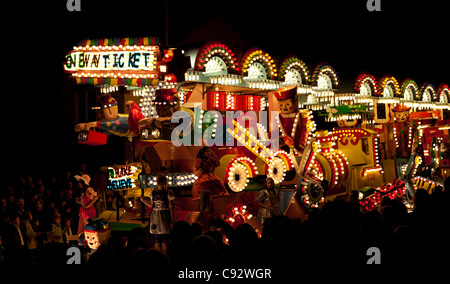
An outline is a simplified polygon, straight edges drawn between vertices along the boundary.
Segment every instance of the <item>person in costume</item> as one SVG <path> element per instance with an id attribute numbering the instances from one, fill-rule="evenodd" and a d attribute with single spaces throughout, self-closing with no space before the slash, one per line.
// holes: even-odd
<path id="1" fill-rule="evenodd" d="M 211 150 L 207 145 L 199 150 L 196 158 L 195 169 L 195 174 L 198 178 L 194 182 L 192 189 L 192 199 L 196 200 L 200 199 L 200 193 L 203 191 L 209 191 L 210 198 L 219 197 L 229 195 L 222 180 L 217 176 L 214 173 L 216 167 L 220 166 L 220 162 L 217 156 Z"/>
<path id="2" fill-rule="evenodd" d="M 306 147 L 307 143 L 308 134 L 306 130 L 306 122 L 298 108 L 297 90 L 297 86 L 290 86 L 281 88 L 275 91 L 274 94 L 278 102 L 279 111 L 278 120 L 280 131 L 280 139 L 282 139 L 281 143 L 287 145 L 289 148 L 294 149 L 299 153 L 303 152 L 303 149 Z"/>
<path id="3" fill-rule="evenodd" d="M 173 224 L 174 216 L 172 202 L 175 198 L 173 191 L 167 188 L 167 179 L 165 175 L 159 175 L 156 180 L 157 184 L 155 189 L 153 189 L 150 195 L 150 202 L 146 201 L 141 195 L 140 199 L 145 205 L 152 208 L 149 225 L 150 229 L 151 239 L 155 246 L 155 249 L 164 253 L 167 252 L 170 233 Z"/>
<path id="4" fill-rule="evenodd" d="M 84 191 L 81 195 L 80 200 L 77 200 L 77 203 L 81 205 L 79 211 L 78 234 L 82 234 L 86 225 L 88 223 L 88 219 L 91 218 L 96 217 L 97 213 L 94 204 L 98 199 L 97 193 L 94 190 L 89 184 L 90 180 L 89 176 L 83 175 L 82 177 L 76 176 L 75 177 L 79 182 L 83 184 Z"/>
<path id="5" fill-rule="evenodd" d="M 264 222 L 264 219 L 273 217 L 274 216 L 281 215 L 278 208 L 280 200 L 278 192 L 275 188 L 275 184 L 273 178 L 267 178 L 263 189 L 258 193 L 258 197 L 256 198 L 256 202 L 260 207 L 257 216 L 258 220 L 262 223 Z"/>

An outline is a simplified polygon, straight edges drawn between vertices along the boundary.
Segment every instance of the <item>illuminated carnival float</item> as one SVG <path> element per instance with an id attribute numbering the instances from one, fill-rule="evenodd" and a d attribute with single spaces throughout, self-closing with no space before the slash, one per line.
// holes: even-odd
<path id="1" fill-rule="evenodd" d="M 92 85 L 97 87 L 97 121 L 80 123 L 75 126 L 80 144 L 102 145 L 107 143 L 107 134 L 132 138 L 132 154 L 124 160 L 131 165 L 128 170 L 126 163 L 122 166 L 104 165 L 109 179 L 109 190 L 125 191 L 124 197 L 137 207 L 139 195 L 147 195 L 156 184 L 156 176 L 161 173 L 167 175 L 169 187 L 176 193 L 177 220 L 199 221 L 203 216 L 198 207 L 202 200 L 192 200 L 191 189 L 197 179 L 195 165 L 197 153 L 204 146 L 209 146 L 220 163 L 213 174 L 222 180 L 228 193 L 214 200 L 214 215 L 223 217 L 232 225 L 238 220 L 255 223 L 256 212 L 255 195 L 261 189 L 267 177 L 272 177 L 280 193 L 280 212 L 293 217 L 303 217 L 306 208 L 319 206 L 323 201 L 347 196 L 350 191 L 358 190 L 361 204 L 368 210 L 376 208 L 383 196 L 398 197 L 411 207 L 415 190 L 420 187 L 430 191 L 447 177 L 450 159 L 448 131 L 450 124 L 448 117 L 450 88 L 443 83 L 437 87 L 427 82 L 420 86 L 409 77 L 400 83 L 395 77 L 388 75 L 378 79 L 367 73 L 359 74 L 350 90 L 342 90 L 336 70 L 329 64 L 321 63 L 311 68 L 295 55 L 277 61 L 261 48 L 252 48 L 244 52 L 235 52 L 224 43 L 210 42 L 192 50 L 162 50 L 157 37 L 84 40 L 67 55 L 64 69 L 74 77 L 79 85 Z M 180 77 L 171 74 L 169 62 L 178 57 L 191 62 Z M 126 114 L 118 114 L 118 101 L 123 103 Z"/>

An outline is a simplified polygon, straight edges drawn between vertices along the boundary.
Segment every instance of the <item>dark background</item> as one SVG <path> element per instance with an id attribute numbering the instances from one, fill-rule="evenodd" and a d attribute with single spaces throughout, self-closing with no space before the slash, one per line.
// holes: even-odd
<path id="1" fill-rule="evenodd" d="M 244 49 L 258 45 L 272 56 L 281 58 L 293 53 L 312 67 L 322 61 L 328 62 L 336 69 L 341 81 L 352 83 L 359 72 L 366 71 L 379 78 L 387 73 L 395 76 L 400 83 L 407 77 L 411 77 L 420 85 L 429 80 L 436 87 L 441 83 L 450 84 L 449 67 L 449 35 L 448 2 L 435 0 L 421 1 L 403 1 L 381 0 L 382 12 L 367 12 L 365 0 L 339 1 L 324 0 L 320 1 L 180 1 L 168 0 L 168 43 L 173 46 L 216 40 L 229 44 L 232 49 L 237 45 Z M 95 1 L 81 0 L 81 12 L 69 12 L 66 8 L 66 1 L 39 1 L 2 4 L 4 15 L 2 22 L 2 58 L 1 63 L 4 68 L 2 100 L 2 152 L 2 162 L 7 169 L 3 171 L 3 179 L 22 173 L 43 173 L 61 170 L 62 166 L 79 159 L 80 152 L 73 139 L 73 126 L 76 122 L 70 112 L 73 107 L 73 101 L 66 98 L 76 82 L 64 75 L 62 64 L 64 57 L 80 40 L 93 38 L 158 36 L 165 43 L 164 14 L 164 1 L 108 0 Z"/>

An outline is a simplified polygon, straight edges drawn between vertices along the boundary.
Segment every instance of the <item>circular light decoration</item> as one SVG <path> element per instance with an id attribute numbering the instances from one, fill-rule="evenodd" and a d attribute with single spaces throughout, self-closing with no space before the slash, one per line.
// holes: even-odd
<path id="1" fill-rule="evenodd" d="M 276 64 L 274 64 L 274 61 L 270 55 L 261 49 L 257 48 L 252 48 L 245 53 L 242 58 L 241 63 L 241 76 L 249 76 L 249 72 L 251 68 L 255 63 L 259 63 L 264 69 L 268 79 L 275 79 L 277 76 Z"/>
<path id="2" fill-rule="evenodd" d="M 280 80 L 285 80 L 285 82 L 291 82 L 295 84 L 308 84 L 309 80 L 310 80 L 309 76 L 309 71 L 306 65 L 303 61 L 298 58 L 294 56 L 291 56 L 284 59 L 280 65 L 279 72 L 280 76 Z M 292 80 L 295 78 L 296 80 Z"/>
<path id="3" fill-rule="evenodd" d="M 255 163 L 249 158 L 244 156 L 236 156 L 229 162 L 225 172 L 225 181 L 233 192 L 240 192 L 244 190 L 248 184 L 250 178 L 255 177 L 258 173 Z"/>
<path id="4" fill-rule="evenodd" d="M 267 177 L 271 177 L 274 180 L 275 184 L 281 183 L 284 179 L 285 174 L 286 170 L 286 167 L 284 163 L 281 158 L 275 157 L 274 158 L 273 157 L 268 165 L 267 173 Z"/>
<path id="5" fill-rule="evenodd" d="M 438 88 L 437 93 L 439 97 L 439 102 L 444 103 L 448 103 L 450 98 L 449 99 L 450 94 L 450 90 L 449 86 L 445 84 L 441 84 Z"/>
<path id="6" fill-rule="evenodd" d="M 150 130 L 147 128 L 146 128 L 142 130 L 141 133 L 141 139 L 146 140 L 149 138 L 150 134 Z"/>
<path id="7" fill-rule="evenodd" d="M 293 163 L 290 158 L 288 154 L 288 153 L 283 150 L 278 150 L 278 151 L 274 153 L 274 157 L 269 161 L 268 165 L 266 165 L 266 173 L 267 177 L 270 177 L 274 179 L 275 184 L 281 183 L 285 178 L 286 174 L 286 172 L 292 170 L 294 167 Z"/>
<path id="8" fill-rule="evenodd" d="M 195 61 L 194 70 L 196 71 L 200 71 L 204 72 L 205 71 L 210 60 L 212 59 L 216 61 L 215 64 L 220 60 L 216 59 L 219 58 L 222 60 L 220 63 L 224 63 L 227 69 L 228 73 L 234 73 L 239 70 L 237 59 L 234 53 L 229 47 L 224 44 L 217 42 L 208 42 L 202 46 L 199 50 Z"/>
<path id="9" fill-rule="evenodd" d="M 389 75 L 384 75 L 386 76 L 382 77 L 379 84 L 380 88 L 380 95 L 385 98 L 398 97 L 400 96 L 400 88 L 397 80 L 393 76 Z"/>
<path id="10" fill-rule="evenodd" d="M 433 102 L 439 101 L 439 99 L 434 87 L 431 83 L 425 83 L 422 87 L 420 91 L 420 95 L 422 99 L 422 101 L 429 101 L 427 102 L 435 101 Z"/>
<path id="11" fill-rule="evenodd" d="M 401 87 L 401 94 L 404 100 L 421 100 L 421 95 L 419 92 L 418 86 L 417 85 L 415 81 L 411 79 L 405 79 Z"/>
<path id="12" fill-rule="evenodd" d="M 338 89 L 339 85 L 339 82 L 337 74 L 335 70 L 331 65 L 327 64 L 318 64 L 314 70 L 313 72 L 312 79 L 312 84 L 315 85 L 321 89 Z"/>
<path id="13" fill-rule="evenodd" d="M 377 81 L 374 76 L 371 75 L 366 73 L 360 73 L 356 79 L 356 80 L 354 87 L 354 92 L 362 96 L 379 96 L 379 87 Z"/>

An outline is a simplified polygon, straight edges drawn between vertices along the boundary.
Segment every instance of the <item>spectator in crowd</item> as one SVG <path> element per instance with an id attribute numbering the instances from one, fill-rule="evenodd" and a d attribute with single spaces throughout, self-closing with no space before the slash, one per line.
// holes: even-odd
<path id="1" fill-rule="evenodd" d="M 331 264 L 338 262 L 344 264 L 365 263 L 367 259 L 366 251 L 370 246 L 381 249 L 382 263 L 391 264 L 427 263 L 436 262 L 450 254 L 448 239 L 450 232 L 450 178 L 444 182 L 444 188 L 436 187 L 430 193 L 423 189 L 418 189 L 415 194 L 414 209 L 411 213 L 400 200 L 383 197 L 380 207 L 367 212 L 361 211 L 355 193 L 351 193 L 349 200 L 338 199 L 326 202 L 308 212 L 308 218 L 304 220 L 293 219 L 282 215 L 265 218 L 261 238 L 249 223 L 241 224 L 234 229 L 221 218 L 211 220 L 208 228 L 197 222 L 190 224 L 185 221 L 177 221 L 167 236 L 166 251 L 151 250 L 151 245 L 155 238 L 149 236 L 148 231 L 138 228 L 128 233 L 128 240 L 122 236 L 113 232 L 108 245 L 104 245 L 85 262 L 92 263 L 129 264 L 141 263 L 152 264 L 231 264 L 271 264 L 295 262 Z M 13 184 L 9 184 L 0 191 L 0 241 L 0 260 L 9 263 L 66 263 L 67 237 L 77 232 L 78 211 L 79 205 L 75 201 L 75 186 L 73 190 L 64 186 L 64 192 L 71 192 L 65 196 L 66 204 L 51 202 L 63 188 L 57 183 L 46 199 L 38 195 L 40 188 L 52 188 L 43 182 L 48 180 L 27 176 Z M 51 230 L 53 237 L 45 238 Z M 71 184 L 69 178 L 66 185 Z"/>

